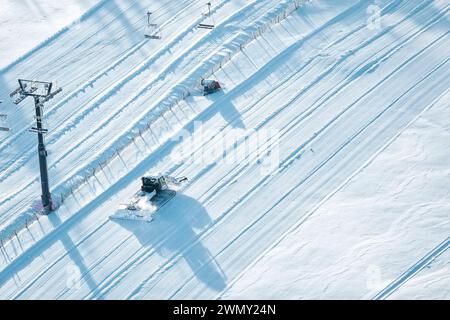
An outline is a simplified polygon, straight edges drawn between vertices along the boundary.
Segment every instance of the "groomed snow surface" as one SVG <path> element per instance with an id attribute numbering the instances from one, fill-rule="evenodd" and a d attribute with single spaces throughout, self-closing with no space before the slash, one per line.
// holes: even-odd
<path id="1" fill-rule="evenodd" d="M 25 1 L 20 4 L 3 0 L 0 17 L 0 113 L 8 114 L 9 133 L 0 132 L 0 299 L 50 298 L 55 299 L 261 299 L 450 299 L 450 92 L 450 23 L 448 0 L 396 0 L 362 1 L 213 0 L 214 31 L 196 28 L 198 23 L 210 22 L 200 15 L 206 10 L 204 1 L 189 0 L 129 1 Z M 20 78 L 54 81 L 64 92 L 46 104 L 44 111 L 52 193 L 61 206 L 49 216 L 35 215 L 40 192 L 35 136 L 26 130 L 34 124 L 32 99 L 16 107 L 8 97 Z M 153 222 L 113 221 L 108 218 L 140 188 L 140 176 L 159 173 L 190 178 L 174 199 L 158 212 Z M 162 40 L 144 39 L 147 10 L 162 28 Z M 220 80 L 224 91 L 203 97 L 199 85 L 202 77 Z"/>

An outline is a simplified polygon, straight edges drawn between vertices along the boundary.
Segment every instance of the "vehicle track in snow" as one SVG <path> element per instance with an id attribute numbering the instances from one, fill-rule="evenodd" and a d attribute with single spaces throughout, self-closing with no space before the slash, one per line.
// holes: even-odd
<path id="1" fill-rule="evenodd" d="M 238 239 L 244 235 L 244 233 L 241 233 L 235 238 Z M 118 246 L 122 246 L 125 243 L 126 239 L 125 241 L 120 241 L 120 245 Z M 113 252 L 116 250 L 110 250 L 112 251 L 108 252 L 108 257 Z M 255 225 L 254 224 L 250 224 L 247 229 L 250 228 L 251 228 Z M 138 290 L 134 293 L 139 294 L 140 294 L 139 290 Z M 179 259 L 179 255 L 176 255 L 175 258 Z M 238 203 L 238 205 L 242 205 L 244 203 L 242 202 L 240 203 Z M 96 232 L 91 233 L 91 235 L 97 234 L 96 233 Z M 163 274 L 158 274 L 157 276 L 163 275 Z M 175 291 L 175 295 L 177 292 L 179 291 Z M 164 277 L 165 276 L 168 276 L 166 275 L 164 273 Z M 345 86 L 341 87 L 344 88 L 345 88 Z M 130 238 L 132 235 L 131 233 Z M 107 258 L 106 255 L 105 258 Z M 290 159 L 292 158 L 287 158 Z M 259 221 L 261 220 L 256 220 Z M 154 279 L 156 278 L 151 278 Z M 381 61 L 383 61 L 382 59 Z M 265 216 L 267 216 L 266 214 Z M 62 231 L 61 229 L 60 231 Z M 200 239 L 202 239 L 201 237 Z M 185 252 L 184 250 L 183 252 Z M 172 294 L 174 294 L 173 292 Z M 295 153 L 294 154 L 295 156 Z M 295 157 L 294 158 L 295 160 Z M 144 284 L 145 286 L 145 283 Z"/>
<path id="2" fill-rule="evenodd" d="M 309 117 L 328 101 L 337 93 L 353 83 L 358 78 L 354 75 L 360 75 L 366 72 L 370 72 L 370 68 L 366 66 L 373 67 L 388 58 L 399 49 L 422 33 L 425 30 L 436 23 L 444 16 L 447 10 L 437 15 L 423 28 L 413 33 L 414 34 L 396 45 L 386 53 L 367 62 L 364 62 L 364 66 L 359 65 L 353 69 L 349 75 L 334 88 L 330 91 L 328 91 L 311 105 L 308 109 L 303 112 L 296 118 L 285 126 L 281 131 L 280 139 L 282 138 L 286 131 L 289 132 L 293 129 L 298 129 L 300 124 L 304 123 Z M 288 98 L 288 103 L 283 104 L 275 113 L 269 116 L 263 121 L 252 127 L 257 130 L 263 127 L 273 118 L 288 108 L 307 91 L 331 73 L 351 55 L 344 55 L 340 59 L 317 78 L 300 91 L 297 95 L 289 99 Z M 241 174 L 237 175 L 232 175 L 224 185 L 220 184 L 215 187 L 214 190 L 219 190 L 229 184 Z M 352 55 L 361 49 L 366 47 L 367 43 L 359 47 L 352 50 Z M 372 39 L 373 40 L 383 35 L 381 33 Z M 207 200 L 209 201 L 213 198 L 208 195 Z M 183 171 L 182 175 L 190 175 Z M 247 162 L 252 163 L 253 159 Z M 380 52 L 376 52 L 374 56 L 377 54 Z M 367 59 L 371 59 L 373 56 L 372 56 Z M 172 170 L 169 171 L 171 174 Z M 296 72 L 293 76 L 297 74 Z"/>
<path id="3" fill-rule="evenodd" d="M 136 263 L 136 261 L 133 261 L 133 259 L 131 265 L 128 265 L 128 264 L 122 268 L 127 271 L 127 274 L 130 270 L 130 266 Z M 147 257 L 140 252 L 135 255 L 140 258 L 138 259 L 143 259 Z M 194 177 L 193 181 L 194 181 L 198 180 L 199 176 L 198 175 Z M 172 173 L 173 170 L 171 168 L 168 172 L 169 174 Z M 200 201 L 204 204 L 205 204 L 210 201 L 205 202 L 204 200 Z M 87 298 L 92 298 L 96 296 L 87 296 L 89 297 L 84 297 Z M 115 283 L 112 284 L 114 285 L 109 284 L 109 286 L 114 287 Z M 232 176 L 230 179 L 231 180 L 232 180 L 236 177 Z M 176 234 L 177 233 L 176 229 L 172 234 Z M 182 172 L 181 175 L 186 174 L 188 174 L 184 172 Z M 150 255 L 154 254 L 154 252 L 150 252 Z M 253 106 L 249 108 L 251 109 L 255 106 L 253 104 Z M 286 83 L 286 81 L 282 81 L 282 83 Z M 289 78 L 290 78 L 294 75 L 290 75 Z M 245 116 L 245 112 L 244 111 L 243 116 Z M 251 161 L 244 161 L 247 162 L 253 162 Z M 216 188 L 219 189 L 220 189 L 220 187 Z M 201 198 L 200 196 L 199 201 Z M 260 102 L 262 100 L 261 98 Z M 208 147 L 209 146 L 205 147 L 208 148 Z M 210 169 L 210 167 L 207 168 Z M 104 291 L 103 294 L 105 293 Z"/>
<path id="4" fill-rule="evenodd" d="M 34 183 L 35 183 L 39 182 L 36 180 L 39 178 L 36 177 L 34 181 Z M 10 200 L 11 198 L 12 197 L 8 198 L 7 197 L 6 201 Z M 251 2 L 249 5 L 248 3 L 248 6 L 252 4 Z M 18 210 L 22 210 L 24 209 L 20 209 Z M 135 96 L 137 97 L 140 95 Z M 106 137 L 109 138 L 111 137 Z M 100 142 L 99 144 L 101 144 Z M 80 159 L 79 161 L 81 161 Z M 57 161 L 56 163 L 58 163 Z M 95 147 L 94 148 L 95 150 Z"/>
<path id="5" fill-rule="evenodd" d="M 32 151 L 34 143 L 31 143 L 28 148 L 25 148 L 27 156 L 23 153 L 19 155 L 19 158 L 12 158 L 9 165 L 4 164 L 0 180 L 2 182 L 12 174 L 16 173 L 16 171 L 28 161 L 34 157 L 33 152 L 30 152 L 30 148 Z M 52 115 L 53 111 L 57 111 L 62 103 L 63 107 L 67 101 L 65 97 L 61 102 L 59 102 L 53 107 L 48 110 L 46 114 L 46 118 Z M 10 146 L 14 141 L 10 141 L 19 138 L 24 138 L 24 135 L 17 134 L 9 139 L 5 139 L 6 144 L 0 150 L 5 151 L 4 149 Z M 93 84 L 89 79 L 88 85 L 82 87 L 81 90 L 74 93 L 75 97 L 81 93 L 85 93 L 86 89 L 91 87 Z M 3 202 L 8 200 L 16 194 L 14 192 L 9 194 L 9 196 L 6 192 Z M 117 67 L 117 62 L 131 62 L 127 61 L 119 60 L 114 63 L 111 70 Z M 99 77 L 102 78 L 103 73 L 108 73 L 108 70 L 102 70 Z M 26 133 L 26 129 L 24 129 L 18 133 Z M 83 102 L 78 105 L 84 106 L 86 102 Z M 29 143 L 31 139 L 26 139 L 25 142 Z M 16 141 L 14 142 L 20 144 L 24 142 Z M 72 112 L 66 112 L 70 115 Z M 78 106 L 75 110 L 79 110 Z M 129 73 L 129 70 L 125 72 Z M 91 89 L 97 89 L 96 87 Z M 67 120 L 67 117 L 63 118 Z M 182 11 L 186 9 L 180 10 Z M 123 59 L 124 57 L 120 58 Z"/>
<path id="6" fill-rule="evenodd" d="M 276 225 L 271 219 L 267 218 L 270 212 L 280 204 L 318 172 L 355 139 L 384 114 L 393 105 L 390 105 L 355 134 L 347 141 L 343 144 L 328 158 L 323 161 L 298 184 L 291 188 L 268 210 L 262 215 L 243 228 L 239 228 L 237 236 L 228 242 L 226 246 L 214 256 L 215 259 L 239 239 L 245 235 L 248 231 L 253 229 L 258 224 L 264 222 L 269 224 Z M 172 277 L 167 272 L 172 269 L 175 264 L 183 257 L 183 253 L 195 247 L 195 242 L 167 262 L 161 269 L 156 272 L 144 283 L 140 289 L 146 288 L 142 294 L 138 289 L 126 298 L 142 298 L 146 296 L 146 292 L 150 292 L 152 288 L 149 283 L 153 285 L 163 281 L 154 277 Z M 228 212 L 234 211 L 238 208 L 243 212 L 248 212 L 239 208 L 251 197 L 256 198 L 256 193 L 269 183 L 263 180 L 257 184 L 255 188 L 252 189 L 247 193 L 236 203 L 230 208 Z M 303 145 L 294 152 L 291 156 L 281 163 L 281 167 L 285 169 L 286 163 L 289 167 L 292 164 L 294 159 L 298 159 L 301 155 L 303 151 L 303 147 L 311 142 L 307 142 L 307 144 Z M 199 242 L 211 232 L 219 232 L 212 228 L 208 228 L 205 234 L 200 233 L 197 241 Z M 196 279 L 199 270 L 193 270 L 193 274 L 189 280 Z M 442 64 L 437 68 L 441 68 L 448 63 L 448 59 Z M 177 290 L 169 298 L 176 298 Z M 285 217 L 276 221 L 281 224 Z M 208 267 L 208 260 L 203 262 Z M 155 292 L 160 292 L 160 288 Z M 333 120 L 333 125 L 336 120 Z M 420 82 L 424 80 L 422 78 Z M 282 211 L 280 209 L 278 213 Z"/>
<path id="7" fill-rule="evenodd" d="M 282 7 L 286 5 L 280 5 L 278 11 L 283 10 L 284 7 Z"/>
<path id="8" fill-rule="evenodd" d="M 220 255 L 226 256 L 237 247 L 239 247 L 248 241 L 244 238 L 251 234 L 255 234 L 254 229 L 258 227 L 258 225 L 268 224 L 270 222 L 274 225 L 282 224 L 282 222 L 286 217 L 275 221 L 269 221 L 274 219 L 269 218 L 270 214 L 280 211 L 275 211 L 278 205 L 283 205 L 283 201 L 287 201 L 288 197 L 291 193 L 290 191 L 282 197 L 282 201 L 278 202 L 260 217 L 255 221 L 246 226 L 242 232 L 241 232 L 220 251 L 213 257 L 216 261 Z M 192 275 L 189 280 L 171 294 L 169 298 L 179 298 L 184 296 L 180 292 L 192 292 L 187 286 L 192 280 L 196 279 L 196 275 Z M 349 142 L 346 142 L 340 149 L 324 162 L 316 169 L 320 170 L 324 166 L 328 164 L 328 162 L 334 160 L 334 157 L 339 155 L 342 149 L 347 147 Z M 208 268 L 208 261 L 204 261 L 204 266 L 193 271 L 197 274 L 201 272 L 202 268 Z M 295 186 L 293 192 L 298 188 L 301 188 L 303 182 L 308 182 L 306 181 L 314 176 L 310 174 L 301 184 Z M 138 296 L 136 297 L 145 297 L 146 291 Z M 276 242 L 278 236 L 274 236 L 272 239 Z M 264 233 L 264 237 L 267 241 L 267 233 Z M 170 275 L 163 274 L 164 277 L 170 277 Z M 283 234 L 284 230 L 280 230 L 280 234 Z M 234 243 L 240 240 L 240 244 L 236 244 Z M 246 260 L 250 262 L 254 258 Z M 320 171 L 314 171 L 313 174 L 314 174 Z M 372 121 L 367 127 L 373 123 Z M 358 135 L 363 132 L 361 130 Z M 299 218 L 303 220 L 303 216 Z M 164 280 L 161 280 L 164 284 Z"/>
<path id="9" fill-rule="evenodd" d="M 295 153 L 293 158 L 295 158 L 297 155 Z M 261 184 L 260 182 L 259 185 Z M 218 189 L 220 189 L 219 187 Z"/>
<path id="10" fill-rule="evenodd" d="M 275 248 L 288 236 L 295 230 L 296 230 L 300 227 L 331 198 L 351 182 L 360 173 L 368 166 L 388 147 L 408 128 L 421 116 L 430 109 L 444 97 L 448 94 L 448 90 L 446 92 L 433 101 L 431 104 L 424 109 L 414 118 L 400 131 L 395 135 L 371 157 L 356 170 L 336 188 L 325 196 L 321 201 L 310 210 L 299 220 L 286 231 L 277 241 L 273 243 L 256 259 L 244 269 L 233 279 L 231 283 L 228 283 L 227 289 L 217 295 L 215 298 L 219 300 L 226 298 L 226 294 L 239 280 L 243 278 L 248 271 L 263 259 L 269 252 Z"/>
<path id="11" fill-rule="evenodd" d="M 389 284 L 382 290 L 375 295 L 373 299 L 378 300 L 383 300 L 389 298 L 390 295 L 396 291 L 425 268 L 433 261 L 438 257 L 448 250 L 450 243 L 450 237 L 448 237 L 440 243 L 430 251 L 423 257 L 415 263 L 408 269 Z"/>
<path id="12" fill-rule="evenodd" d="M 155 62 L 166 53 L 170 51 L 173 46 L 177 45 L 182 38 L 193 31 L 197 23 L 200 19 L 185 29 L 171 37 L 167 45 L 154 51 L 150 56 L 137 64 L 132 69 L 125 64 L 132 63 L 132 54 L 136 53 L 134 45 L 130 52 L 116 60 L 107 68 L 99 70 L 96 76 L 92 79 L 88 79 L 86 83 L 53 106 L 46 110 L 46 118 L 53 116 L 57 112 L 64 112 L 64 117 L 57 123 L 53 124 L 50 133 L 48 140 L 48 144 L 52 144 L 74 128 L 69 125 L 74 124 L 80 121 L 72 120 L 67 124 L 67 120 L 72 117 L 87 109 L 95 107 L 95 103 L 100 104 L 110 98 L 113 94 L 130 81 L 147 69 L 149 65 Z M 5 164 L 4 169 L 0 177 L 0 183 L 16 171 L 18 167 L 35 155 L 27 149 L 27 152 L 19 155 L 15 158 L 11 159 L 9 164 Z M 123 74 L 113 79 L 112 83 L 108 83 L 100 89 L 100 92 L 96 93 L 92 96 L 85 94 L 88 89 L 94 90 L 98 89 L 93 87 L 96 82 L 102 79 L 117 68 L 120 64 L 126 68 Z M 70 110 L 66 110 L 71 105 L 66 105 L 81 94 L 87 95 L 87 100 L 83 101 Z M 13 137 L 5 141 L 5 147 L 7 147 L 23 134 L 27 132 L 27 129 L 23 129 Z M 177 15 L 168 20 L 165 24 L 166 26 L 175 19 Z M 149 42 L 145 40 L 138 43 L 137 46 L 142 47 L 142 45 Z M 220 8 L 230 0 L 225 0 L 216 10 Z M 12 170 L 8 170 L 9 166 L 14 166 Z M 30 148 L 34 145 L 30 143 Z M 0 147 L 1 152 L 4 148 Z M 94 106 L 91 105 L 94 101 Z M 186 8 L 181 11 L 184 12 Z M 61 111 L 60 109 L 66 107 Z M 17 161 L 19 157 L 20 161 Z"/>
<path id="13" fill-rule="evenodd" d="M 161 82 L 162 75 L 156 77 L 137 94 L 130 100 L 123 105 L 129 108 L 141 98 L 144 93 L 149 94 L 148 92 L 146 93 L 153 84 L 157 82 Z M 117 112 L 113 114 L 113 118 L 104 120 L 95 126 L 88 132 L 85 133 L 86 137 L 96 131 L 92 129 L 98 128 L 98 130 L 105 129 L 106 125 L 103 125 L 118 115 L 124 113 L 124 108 L 120 103 L 118 108 L 116 105 Z M 192 33 L 196 26 L 200 20 L 192 24 L 188 29 L 183 31 L 179 37 L 176 37 L 176 42 L 174 39 L 171 43 L 169 47 L 165 48 L 164 52 L 170 50 L 171 46 L 178 45 L 179 47 L 179 41 L 186 35 Z M 22 193 L 23 189 L 29 187 L 34 184 L 35 185 L 38 181 L 38 176 L 36 176 L 31 182 L 21 187 L 20 191 L 16 192 L 5 198 L 1 204 L 6 203 L 13 199 L 16 195 Z M 68 130 L 72 131 L 75 127 L 68 125 L 66 120 L 65 127 L 60 135 L 54 138 L 50 138 L 48 142 L 50 146 L 56 141 L 58 137 L 64 137 L 64 135 Z M 118 90 L 121 85 L 127 85 L 132 78 L 135 76 L 141 75 L 142 70 L 146 70 L 141 68 L 138 70 L 133 72 L 133 77 L 125 79 L 119 87 L 116 85 L 113 91 L 111 88 L 110 92 L 114 92 Z M 101 99 L 96 103 L 92 106 L 87 108 L 85 112 L 91 113 L 97 108 L 108 108 L 102 105 L 106 98 L 109 99 L 108 94 L 105 99 Z M 250 14 L 256 2 L 250 2 L 239 12 L 244 13 L 245 9 Z M 69 149 L 66 153 L 61 156 L 64 157 L 69 154 L 75 150 L 74 148 L 79 148 L 80 146 L 77 139 L 76 143 L 71 142 L 73 147 Z M 176 56 L 173 63 L 179 63 L 191 52 L 187 50 L 187 53 L 185 53 L 180 56 Z M 209 40 L 209 36 L 207 33 L 203 33 L 201 38 L 205 40 L 200 42 L 202 44 L 207 44 Z M 96 150 L 99 146 L 104 145 L 104 141 L 96 141 L 96 144 L 89 149 L 92 150 Z M 80 119 L 75 121 L 74 124 L 75 125 L 82 123 L 82 119 L 87 116 L 87 113 L 82 114 Z M 268 7 L 266 6 L 271 4 L 270 0 L 265 2 L 266 8 L 262 4 L 260 9 L 264 10 Z M 50 170 L 59 163 L 60 159 L 56 159 L 52 165 L 50 166 Z M 235 20 L 237 19 L 234 16 L 236 12 L 228 13 L 228 17 Z M 34 157 L 33 152 L 29 152 L 29 157 L 24 160 L 32 160 Z M 14 205 L 17 213 L 24 209 L 23 207 L 19 207 Z M 107 135 L 102 136 L 106 141 L 111 140 L 111 136 Z M 64 182 L 60 181 L 50 181 L 54 184 L 58 185 Z M 166 68 L 163 75 L 168 75 L 170 71 Z M 62 141 L 58 142 L 64 145 L 64 148 L 67 148 L 67 144 Z M 124 131 L 122 138 L 128 135 L 127 132 Z M 141 103 L 137 102 L 143 108 L 145 101 Z M 159 53 L 156 58 L 162 57 L 162 53 Z M 53 149 L 54 148 L 60 149 L 57 145 L 53 145 Z M 97 115 L 103 109 L 100 109 L 96 111 Z M 226 18 L 224 22 L 228 22 L 230 18 Z M 199 43 L 196 43 L 192 46 L 199 46 Z M 217 6 L 217 10 L 221 8 L 221 6 Z M 138 122 L 140 118 L 133 120 Z M 67 178 L 67 172 L 63 175 Z M 95 139 L 90 137 L 90 141 Z M 15 169 L 12 173 L 17 173 Z M 128 117 L 132 117 L 132 114 L 128 116 Z M 213 47 L 212 50 L 213 50 L 217 47 Z M 120 120 L 115 119 L 116 122 Z M 69 138 L 65 136 L 66 140 Z M 13 205 L 11 202 L 10 207 Z M 155 61 L 150 59 L 149 61 Z M 226 1 L 223 2 L 225 5 Z M 120 137 L 116 139 L 120 139 Z M 75 175 L 78 173 L 74 173 Z M 217 26 L 220 27 L 220 25 Z M 108 150 L 105 151 L 108 152 Z"/>

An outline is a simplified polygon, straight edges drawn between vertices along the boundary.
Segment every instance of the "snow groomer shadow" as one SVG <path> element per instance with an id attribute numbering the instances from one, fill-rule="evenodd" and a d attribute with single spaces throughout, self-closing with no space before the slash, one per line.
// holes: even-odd
<path id="1" fill-rule="evenodd" d="M 232 101 L 232 95 L 227 95 L 223 90 L 223 85 L 219 83 L 219 81 L 212 79 L 201 79 L 201 85 L 203 89 L 203 95 L 207 97 L 211 102 L 215 104 L 213 109 L 218 111 L 225 120 L 234 127 L 244 129 L 245 126 L 242 120 L 241 115 Z"/>
<path id="2" fill-rule="evenodd" d="M 212 223 L 210 216 L 204 207 L 197 200 L 177 192 L 177 195 L 155 214 L 151 222 L 122 220 L 114 220 L 114 222 L 131 231 L 143 247 L 152 247 L 156 252 L 167 260 L 172 259 L 178 263 L 183 262 L 182 259 L 188 264 L 194 275 L 186 275 L 186 282 L 193 277 L 204 283 L 210 288 L 216 291 L 222 291 L 226 285 L 226 278 L 220 267 L 208 249 L 202 244 L 201 235 Z"/>

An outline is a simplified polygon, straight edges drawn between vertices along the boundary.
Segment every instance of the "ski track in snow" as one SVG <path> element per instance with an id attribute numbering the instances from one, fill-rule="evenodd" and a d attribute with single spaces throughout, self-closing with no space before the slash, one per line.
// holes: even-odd
<path id="1" fill-rule="evenodd" d="M 229 132 L 243 124 L 255 130 L 280 128 L 280 166 L 266 175 L 260 175 L 256 152 L 248 154 L 243 162 L 221 170 L 218 161 L 199 167 L 189 163 L 161 163 L 180 142 L 169 140 L 141 157 L 123 176 L 114 177 L 96 198 L 86 200 L 66 220 L 48 217 L 55 228 L 11 260 L 5 248 L 1 248 L 4 258 L 0 272 L 0 296 L 18 299 L 47 296 L 58 298 L 208 298 L 220 296 L 243 272 L 294 225 L 305 220 L 315 208 L 364 164 L 434 101 L 432 88 L 441 93 L 448 89 L 444 70 L 448 70 L 450 58 L 437 55 L 448 47 L 448 30 L 438 28 L 448 17 L 448 6 L 444 2 L 424 1 L 419 4 L 400 0 L 388 1 L 382 11 L 384 15 L 392 15 L 392 23 L 375 33 L 365 36 L 365 1 L 340 7 L 342 11 L 302 36 L 298 35 L 282 48 L 273 47 L 267 58 L 257 57 L 245 49 L 218 71 L 234 85 L 224 95 L 204 106 L 183 125 L 189 129 L 195 119 L 219 125 L 219 131 L 190 154 L 194 154 L 201 148 L 212 149 L 220 144 L 220 134 Z M 231 13 L 227 11 L 216 32 L 201 34 L 191 46 L 182 44 L 194 30 L 198 20 L 173 36 L 167 45 L 133 67 L 133 71 L 118 75 L 121 80 L 109 82 L 77 111 L 59 119 L 49 143 L 57 143 L 84 121 L 91 112 L 101 112 L 103 105 L 110 117 L 90 128 L 82 141 L 73 141 L 71 148 L 56 159 L 53 165 L 60 163 L 65 171 L 77 176 L 81 167 L 96 155 L 95 148 L 103 145 L 112 146 L 107 128 L 114 128 L 125 108 L 131 112 L 135 125 L 152 110 L 130 110 L 148 102 L 152 94 L 162 94 L 177 84 L 166 85 L 157 81 L 176 79 L 177 66 L 185 65 L 180 72 L 187 72 L 199 64 L 198 51 L 205 47 L 203 59 L 214 54 L 222 44 L 232 40 L 239 29 L 229 28 L 232 34 L 220 34 L 222 24 L 241 21 L 245 17 L 250 24 L 269 12 L 276 1 L 254 1 Z M 189 176 L 191 181 L 179 194 L 194 195 L 198 205 L 180 196 L 167 206 L 144 234 L 140 228 L 107 221 L 107 200 L 150 169 L 174 175 Z M 141 40 L 87 80 L 84 84 L 48 110 L 48 115 L 56 115 L 79 94 L 88 92 L 102 78 L 129 61 L 144 46 Z M 111 110 L 106 103 L 121 88 L 142 75 L 152 63 L 164 58 L 164 53 L 179 47 L 183 48 L 160 72 Z M 374 297 L 386 298 L 448 248 L 448 238 Z M 0 204 L 10 214 L 18 214 L 28 208 L 27 200 L 36 190 L 27 187 L 38 183 L 37 176 L 32 182 L 12 192 Z M 182 207 L 184 200 L 194 216 L 209 207 L 212 214 L 196 231 L 190 229 L 189 220 L 172 211 L 178 202 Z M 245 97 L 249 102 L 222 124 L 215 116 L 218 107 L 237 97 Z M 271 47 L 267 37 L 277 38 L 274 32 L 300 22 L 302 8 L 249 44 L 254 46 L 263 41 Z M 81 267 L 81 290 L 75 291 L 66 286 L 64 266 L 71 260 Z M 33 156 L 33 152 L 20 154 L 19 164 L 10 161 L 11 171 L 2 173 L 0 180 L 5 181 L 17 174 Z M 66 156 L 82 151 L 88 155 L 66 165 L 63 161 Z M 324 47 L 299 55 L 303 49 L 316 46 L 322 36 L 328 39 Z M 8 148 L 22 136 L 21 131 L 0 146 L 0 151 Z M 263 192 L 269 186 L 282 185 L 284 181 L 287 190 L 273 190 L 270 195 Z M 380 99 L 380 93 L 394 84 L 398 86 L 397 93 L 388 92 Z M 413 75 L 399 83 L 413 64 L 417 65 Z M 83 258 L 80 252 L 99 252 L 97 257 Z M 217 5 L 217 15 L 230 4 L 231 0 Z M 127 135 L 126 129 L 115 133 L 115 142 Z M 245 136 L 240 136 L 237 149 L 245 148 Z M 277 70 L 275 83 L 270 74 L 278 67 L 284 67 L 283 72 Z M 64 184 L 71 178 L 66 176 L 52 183 Z M 249 98 L 244 94 L 253 87 L 257 93 Z M 178 215 L 179 224 L 170 223 L 170 216 Z M 263 151 L 270 151 L 275 147 L 267 142 Z M 240 69 L 237 64 L 249 62 L 247 69 Z M 345 28 L 344 35 L 334 32 L 338 27 Z M 422 89 L 423 95 L 414 97 L 415 89 Z M 53 250 L 59 239 L 64 245 Z M 420 17 L 424 24 L 410 22 Z M 299 215 L 297 208 L 300 202 L 304 205 Z M 429 8 L 441 4 L 435 13 Z M 104 131 L 104 137 L 91 136 Z M 85 150 L 85 141 L 93 141 Z M 363 110 L 370 102 L 374 106 Z M 192 66 L 186 59 L 196 62 Z M 219 39 L 211 39 L 216 33 Z"/>

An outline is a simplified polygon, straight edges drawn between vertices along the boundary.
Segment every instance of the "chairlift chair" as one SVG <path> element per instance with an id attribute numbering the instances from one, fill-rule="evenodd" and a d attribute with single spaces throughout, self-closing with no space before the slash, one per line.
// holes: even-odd
<path id="1" fill-rule="evenodd" d="M 1 126 L 0 127 L 0 131 L 2 131 L 6 132 L 10 131 L 10 128 L 5 127 Z M 7 115 L 5 114 L 0 114 L 0 120 L 3 120 L 7 118 Z"/>
<path id="2" fill-rule="evenodd" d="M 149 24 L 146 31 L 145 35 L 145 38 L 159 40 L 162 38 L 161 33 L 161 31 L 158 25 L 156 24 Z"/>
<path id="3" fill-rule="evenodd" d="M 209 2 L 207 3 L 208 9 L 208 13 L 202 15 L 206 18 L 210 18 L 210 22 L 212 22 L 208 24 L 206 23 L 200 23 L 198 26 L 198 28 L 204 29 L 208 29 L 210 30 L 214 29 L 215 25 L 213 19 L 211 15 L 211 2 Z"/>
<path id="4" fill-rule="evenodd" d="M 161 33 L 161 31 L 159 25 L 154 23 L 151 23 L 150 17 L 152 13 L 151 12 L 147 12 L 148 22 L 144 36 L 146 37 L 144 38 L 159 40 L 162 38 Z"/>

